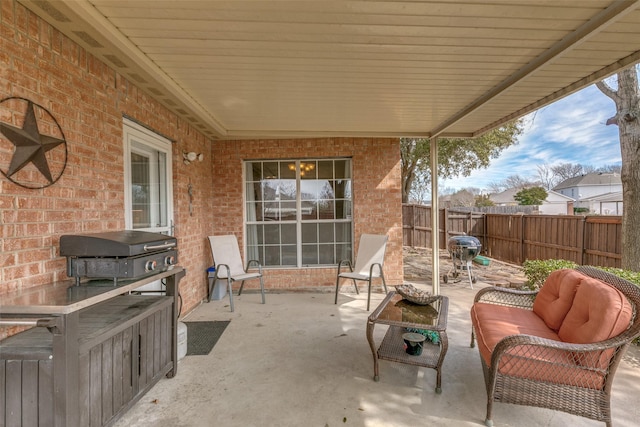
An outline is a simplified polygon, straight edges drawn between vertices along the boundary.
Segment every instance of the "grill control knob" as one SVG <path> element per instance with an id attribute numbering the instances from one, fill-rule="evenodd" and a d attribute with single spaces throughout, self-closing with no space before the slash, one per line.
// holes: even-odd
<path id="1" fill-rule="evenodd" d="M 175 264 L 175 257 L 173 256 L 166 256 L 164 260 L 165 267 L 166 266 L 170 266 Z"/>
<path id="2" fill-rule="evenodd" d="M 145 271 L 149 272 L 150 271 L 154 271 L 156 268 L 157 264 L 158 263 L 154 260 L 150 261 L 147 261 L 145 264 Z"/>

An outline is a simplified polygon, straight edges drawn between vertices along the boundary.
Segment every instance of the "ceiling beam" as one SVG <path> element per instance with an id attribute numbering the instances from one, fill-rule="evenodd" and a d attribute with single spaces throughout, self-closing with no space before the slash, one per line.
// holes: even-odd
<path id="1" fill-rule="evenodd" d="M 640 51 L 636 52 L 594 73 L 541 99 L 490 124 L 476 131 L 472 137 L 476 137 L 488 131 L 504 124 L 512 120 L 539 109 L 556 101 L 562 98 L 578 91 L 585 87 L 602 80 L 616 73 L 620 70 L 640 62 Z"/>
<path id="2" fill-rule="evenodd" d="M 425 132 L 407 132 L 400 134 L 396 131 L 380 131 L 376 132 L 362 131 L 324 131 L 326 130 L 312 131 L 284 130 L 265 130 L 255 129 L 253 130 L 228 130 L 224 136 L 218 139 L 230 140 L 253 139 L 265 139 L 324 138 L 338 138 L 342 137 L 367 138 L 430 138 L 429 134 Z M 442 137 L 451 138 L 472 138 L 474 135 L 470 133 L 446 133 Z"/>

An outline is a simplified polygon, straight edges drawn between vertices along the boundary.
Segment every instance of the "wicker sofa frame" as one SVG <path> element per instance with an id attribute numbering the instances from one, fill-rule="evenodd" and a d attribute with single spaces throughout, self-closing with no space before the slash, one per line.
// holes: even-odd
<path id="1" fill-rule="evenodd" d="M 608 340 L 587 344 L 573 344 L 527 335 L 513 335 L 505 337 L 497 344 L 492 353 L 490 366 L 481 358 L 487 394 L 487 407 L 485 423 L 488 427 L 493 426 L 492 415 L 493 402 L 498 402 L 539 407 L 557 410 L 595 420 L 605 422 L 607 427 L 612 427 L 611 406 L 611 392 L 614 375 L 621 360 L 630 343 L 640 335 L 640 317 L 637 312 L 640 305 L 640 288 L 631 283 L 616 276 L 592 267 L 581 266 L 575 269 L 579 272 L 607 283 L 621 291 L 630 302 L 633 308 L 632 322 L 626 331 Z M 497 369 L 502 358 L 515 350 L 538 369 L 548 370 L 547 378 L 553 378 L 556 372 L 558 377 L 567 377 L 567 371 L 576 378 L 573 385 L 547 379 L 543 381 L 503 374 Z M 537 291 L 525 291 L 492 287 L 482 289 L 476 294 L 475 302 L 491 303 L 505 306 L 518 307 L 531 310 Z M 547 356 L 553 353 L 557 355 L 559 351 L 568 353 L 571 357 L 584 362 L 574 364 L 547 362 Z M 471 348 L 475 346 L 475 332 L 472 327 Z M 583 363 L 590 360 L 600 360 L 598 364 Z M 602 381 L 593 381 L 594 375 Z M 540 365 L 540 360 L 545 360 L 544 365 Z"/>

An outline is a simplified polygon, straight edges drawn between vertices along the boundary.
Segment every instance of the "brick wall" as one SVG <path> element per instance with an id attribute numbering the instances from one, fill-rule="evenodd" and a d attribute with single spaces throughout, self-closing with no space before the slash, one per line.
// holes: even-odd
<path id="1" fill-rule="evenodd" d="M 390 284 L 402 282 L 402 237 L 399 152 L 397 139 L 323 139 L 277 141 L 271 140 L 211 142 L 188 123 L 172 113 L 136 86 L 15 1 L 1 1 L 0 9 L 0 99 L 12 96 L 27 98 L 49 110 L 59 123 L 67 140 L 68 156 L 67 168 L 58 182 L 44 189 L 24 189 L 0 175 L 0 295 L 66 278 L 66 264 L 58 249 L 60 235 L 124 229 L 124 200 L 122 119 L 124 114 L 173 140 L 173 178 L 175 234 L 178 239 L 180 264 L 187 269 L 187 276 L 180 282 L 184 306 L 183 314 L 195 307 L 207 294 L 206 268 L 212 263 L 207 235 L 233 232 L 242 240 L 243 209 L 241 164 L 243 159 L 331 157 L 344 156 L 353 157 L 354 199 L 354 220 L 356 237 L 364 232 L 388 234 L 390 239 L 387 252 L 385 271 Z M 306 288 L 334 285 L 336 269 L 309 269 L 305 270 L 269 270 L 266 285 L 271 288 Z M 204 161 L 183 165 L 182 150 L 204 153 Z M 193 186 L 193 214 L 189 213 L 188 184 Z"/>
<path id="2" fill-rule="evenodd" d="M 398 139 L 332 138 L 328 139 L 268 140 L 217 141 L 213 143 L 214 174 L 213 178 L 214 196 L 213 210 L 215 227 L 214 234 L 234 233 L 238 238 L 241 246 L 243 241 L 243 198 L 242 161 L 248 159 L 295 159 L 333 157 L 351 157 L 353 173 L 354 221 L 356 244 L 361 233 L 387 234 L 389 238 L 385 260 L 385 275 L 388 284 L 400 284 L 403 279 L 402 256 L 402 215 L 400 177 L 400 155 Z M 306 288 L 335 287 L 336 268 L 309 268 L 300 270 L 274 269 L 266 270 L 265 283 L 266 288 L 297 289 Z M 258 287 L 257 283 L 247 282 L 247 286 Z"/>
<path id="3" fill-rule="evenodd" d="M 0 100 L 10 96 L 27 98 L 49 110 L 59 123 L 67 140 L 68 156 L 67 168 L 61 178 L 53 186 L 36 190 L 19 187 L 0 175 L 0 296 L 17 290 L 66 278 L 66 261 L 59 254 L 59 237 L 63 234 L 86 233 L 124 228 L 123 131 L 123 113 L 173 140 L 173 166 L 174 208 L 180 263 L 189 272 L 180 285 L 186 313 L 204 298 L 207 292 L 205 271 L 210 262 L 209 248 L 205 244 L 205 238 L 213 227 L 210 205 L 212 197 L 210 141 L 122 76 L 97 59 L 18 3 L 2 0 L 0 12 Z M 182 150 L 204 153 L 204 161 L 185 166 L 182 161 Z M 187 187 L 190 181 L 193 186 L 194 199 L 193 216 L 189 214 Z"/>

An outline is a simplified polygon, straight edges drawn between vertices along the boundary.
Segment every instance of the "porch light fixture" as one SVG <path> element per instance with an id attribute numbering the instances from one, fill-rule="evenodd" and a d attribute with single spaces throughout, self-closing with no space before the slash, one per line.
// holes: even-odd
<path id="1" fill-rule="evenodd" d="M 188 165 L 197 160 L 198 161 L 203 161 L 204 155 L 201 153 L 198 154 L 194 152 L 189 152 L 183 151 L 183 160 L 186 165 Z"/>

